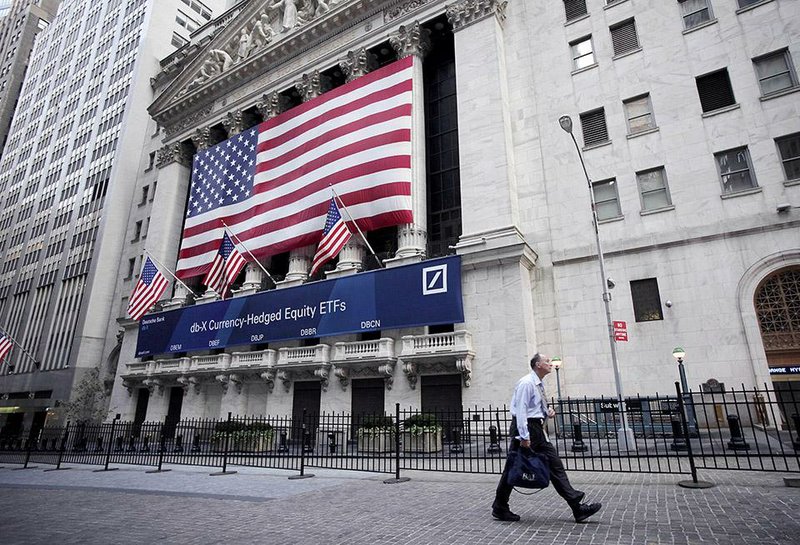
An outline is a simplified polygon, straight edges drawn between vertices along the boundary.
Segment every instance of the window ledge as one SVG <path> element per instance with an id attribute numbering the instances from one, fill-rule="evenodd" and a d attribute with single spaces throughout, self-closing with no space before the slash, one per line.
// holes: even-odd
<path id="1" fill-rule="evenodd" d="M 687 29 L 685 29 L 681 32 L 685 35 L 709 26 L 716 24 L 719 21 L 715 18 Z"/>
<path id="2" fill-rule="evenodd" d="M 760 2 L 741 8 L 737 9 L 735 12 L 737 15 L 757 8 L 763 5 L 773 2 L 775 0 L 761 0 Z"/>
<path id="3" fill-rule="evenodd" d="M 763 188 L 761 187 L 756 187 L 746 190 L 742 190 L 732 193 L 721 194 L 720 197 L 724 200 L 737 197 L 761 193 Z"/>
<path id="4" fill-rule="evenodd" d="M 587 151 L 603 147 L 612 144 L 611 140 L 606 141 L 594 144 L 588 145 L 583 146 L 582 151 Z"/>
<path id="5" fill-rule="evenodd" d="M 602 225 L 603 224 L 611 223 L 620 221 L 624 220 L 624 215 L 625 214 L 621 215 L 610 218 L 599 220 L 598 219 L 598 224 Z"/>
<path id="6" fill-rule="evenodd" d="M 735 110 L 740 108 L 740 104 L 736 103 L 731 105 L 716 109 L 708 112 L 704 112 L 701 117 L 705 118 L 712 117 L 717 115 Z"/>
<path id="7" fill-rule="evenodd" d="M 585 14 L 570 20 L 567 20 L 564 24 L 565 27 L 571 25 L 575 23 L 589 18 L 591 16 L 587 13 Z"/>
<path id="8" fill-rule="evenodd" d="M 800 185 L 800 178 L 796 178 L 798 179 L 793 179 L 784 181 L 783 184 L 785 187 L 796 186 Z"/>
<path id="9" fill-rule="evenodd" d="M 630 134 L 626 135 L 628 139 L 632 139 L 641 136 L 654 133 L 659 131 L 659 127 L 654 127 L 649 129 Z"/>
<path id="10" fill-rule="evenodd" d="M 672 205 L 668 206 L 649 210 L 641 210 L 640 213 L 641 216 L 646 216 L 660 213 L 674 210 L 676 206 Z"/>
<path id="11" fill-rule="evenodd" d="M 598 67 L 598 63 L 596 62 L 588 66 L 578 69 L 573 70 L 571 73 L 573 76 L 580 73 L 585 72 Z"/>
<path id="12" fill-rule="evenodd" d="M 144 200 L 146 201 L 142 201 L 136 205 L 140 208 L 146 205 L 148 201 Z"/>
<path id="13" fill-rule="evenodd" d="M 640 45 L 638 48 L 618 54 L 613 56 L 611 60 L 617 60 L 637 53 L 642 51 L 642 47 Z"/>
<path id="14" fill-rule="evenodd" d="M 761 96 L 760 98 L 761 102 L 766 101 L 783 96 L 795 93 L 800 91 L 800 85 L 795 85 L 795 86 L 788 88 L 766 95 Z"/>
<path id="15" fill-rule="evenodd" d="M 622 1 L 617 1 L 610 4 L 608 4 L 604 5 L 603 9 L 605 10 L 609 9 L 618 5 L 624 4 L 628 0 L 620 0 Z"/>

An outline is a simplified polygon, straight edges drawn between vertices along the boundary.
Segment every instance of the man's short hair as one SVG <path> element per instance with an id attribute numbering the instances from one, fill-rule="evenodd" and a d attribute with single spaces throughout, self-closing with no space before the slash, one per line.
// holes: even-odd
<path id="1" fill-rule="evenodd" d="M 530 366 L 532 370 L 534 370 L 537 363 L 541 361 L 542 359 L 541 354 L 537 352 L 532 358 L 530 361 Z"/>

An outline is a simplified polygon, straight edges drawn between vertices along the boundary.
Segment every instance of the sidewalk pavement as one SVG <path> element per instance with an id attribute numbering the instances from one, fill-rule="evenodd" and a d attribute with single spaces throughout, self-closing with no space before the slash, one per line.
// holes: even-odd
<path id="1" fill-rule="evenodd" d="M 800 544 L 800 489 L 784 487 L 783 474 L 706 471 L 700 477 L 717 485 L 707 490 L 683 489 L 675 484 L 686 476 L 665 475 L 569 472 L 574 486 L 587 492 L 587 501 L 602 501 L 604 509 L 584 524 L 575 524 L 567 507 L 551 487 L 531 497 L 513 494 L 510 507 L 523 518 L 519 523 L 493 521 L 490 509 L 498 476 L 444 473 L 404 472 L 412 481 L 398 484 L 383 484 L 388 475 L 308 468 L 313 479 L 287 480 L 297 472 L 235 467 L 236 475 L 209 476 L 209 468 L 171 466 L 172 472 L 147 475 L 142 467 L 122 466 L 116 471 L 95 473 L 96 466 L 72 466 L 68 471 L 16 470 L 19 466 L 6 464 L 0 471 L 0 541 L 3 545 L 60 544 L 236 544 L 469 544 L 661 545 L 670 544 Z"/>

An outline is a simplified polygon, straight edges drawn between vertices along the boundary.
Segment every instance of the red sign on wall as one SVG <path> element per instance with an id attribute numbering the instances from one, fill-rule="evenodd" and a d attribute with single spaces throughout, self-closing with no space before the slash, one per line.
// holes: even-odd
<path id="1" fill-rule="evenodd" d="M 613 321 L 614 335 L 615 341 L 622 342 L 627 342 L 628 340 L 627 325 L 625 321 Z"/>

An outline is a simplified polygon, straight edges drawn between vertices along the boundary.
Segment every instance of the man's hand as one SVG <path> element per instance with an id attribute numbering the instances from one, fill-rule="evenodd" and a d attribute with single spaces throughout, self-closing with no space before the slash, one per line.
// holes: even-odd
<path id="1" fill-rule="evenodd" d="M 556 414 L 553 408 L 552 407 L 548 407 L 548 412 L 547 414 L 549 418 L 553 418 L 555 415 Z"/>
<path id="2" fill-rule="evenodd" d="M 521 440 L 520 442 L 520 446 L 524 448 L 528 448 L 528 450 L 531 446 L 531 444 L 530 440 Z"/>

